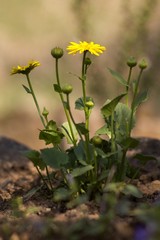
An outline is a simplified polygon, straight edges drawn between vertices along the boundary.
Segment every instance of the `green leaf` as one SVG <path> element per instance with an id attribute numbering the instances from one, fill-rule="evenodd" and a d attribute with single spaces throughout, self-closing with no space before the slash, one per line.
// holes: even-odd
<path id="1" fill-rule="evenodd" d="M 115 108 L 119 102 L 126 94 L 125 92 L 124 94 L 122 94 L 118 96 L 108 103 L 104 105 L 101 109 L 101 111 L 104 117 L 106 118 L 108 117 L 114 112 Z"/>
<path id="2" fill-rule="evenodd" d="M 150 155 L 139 154 L 139 153 L 135 155 L 134 158 L 139 160 L 143 166 L 146 162 L 147 162 L 151 160 L 157 160 L 154 156 Z"/>
<path id="3" fill-rule="evenodd" d="M 53 84 L 54 90 L 56 92 L 61 93 L 62 91 L 59 85 L 57 84 Z"/>
<path id="4" fill-rule="evenodd" d="M 74 152 L 76 157 L 79 162 L 80 163 L 84 166 L 86 166 L 87 165 L 86 160 L 86 155 L 85 142 L 81 141 L 80 140 L 78 144 L 75 148 L 74 146 Z M 90 160 L 91 162 L 94 158 L 94 153 L 93 144 L 89 144 L 89 150 L 88 148 L 89 152 Z"/>
<path id="5" fill-rule="evenodd" d="M 30 89 L 24 85 L 22 84 L 23 87 L 27 93 L 31 94 L 32 93 Z"/>
<path id="6" fill-rule="evenodd" d="M 84 106 L 83 99 L 82 98 L 78 98 L 75 102 L 75 109 L 82 110 L 84 110 Z"/>
<path id="7" fill-rule="evenodd" d="M 35 187 L 30 190 L 28 190 L 30 191 L 26 193 L 23 197 L 24 200 L 25 198 L 25 201 L 29 200 L 31 197 L 35 195 L 35 193 L 36 193 L 41 189 L 43 185 L 41 185 L 36 187 Z"/>
<path id="8" fill-rule="evenodd" d="M 51 120 L 52 121 L 49 121 L 46 127 L 46 129 L 50 130 L 57 131 L 58 127 L 57 129 L 57 125 L 55 121 Z"/>
<path id="9" fill-rule="evenodd" d="M 127 81 L 123 78 L 121 74 L 109 68 L 108 69 L 114 78 L 119 81 L 122 85 L 127 86 L 128 86 L 127 83 Z"/>
<path id="10" fill-rule="evenodd" d="M 75 102 L 75 109 L 80 110 L 84 110 L 84 106 L 85 108 L 82 96 L 81 98 L 78 98 Z M 88 96 L 86 98 L 86 102 L 90 101 L 93 102 L 95 102 L 92 100 L 94 99 Z"/>
<path id="11" fill-rule="evenodd" d="M 79 132 L 83 135 L 87 134 L 89 131 L 87 128 L 86 130 L 85 123 L 79 123 L 75 125 L 77 126 L 76 127 Z"/>
<path id="12" fill-rule="evenodd" d="M 148 97 L 148 93 L 149 92 L 145 91 L 141 93 L 136 96 L 135 103 L 134 101 L 132 108 L 133 106 L 135 111 L 139 106 L 140 104 L 146 101 L 147 101 Z"/>
<path id="13" fill-rule="evenodd" d="M 143 196 L 143 195 L 140 191 L 136 186 L 130 184 L 126 184 L 126 185 L 122 192 L 126 195 L 131 195 L 137 198 L 142 198 Z"/>
<path id="14" fill-rule="evenodd" d="M 120 144 L 124 149 L 128 149 L 131 148 L 129 149 L 133 148 L 132 149 L 138 146 L 139 142 L 138 140 L 130 137 L 126 137 L 128 138 L 122 140 L 120 143 Z"/>
<path id="15" fill-rule="evenodd" d="M 46 165 L 42 159 L 39 151 L 33 150 L 28 150 L 30 151 L 25 151 L 24 155 L 30 160 L 31 160 L 35 167 L 37 167 L 37 166 L 42 170 L 44 170 L 46 166 Z"/>
<path id="16" fill-rule="evenodd" d="M 56 145 L 61 143 L 61 140 L 63 136 L 61 133 L 55 132 L 51 130 L 40 130 L 39 138 L 40 140 L 44 140 L 46 145 L 51 144 L 52 144 Z"/>
<path id="17" fill-rule="evenodd" d="M 54 148 L 50 148 L 42 149 L 41 152 L 41 156 L 46 165 L 50 166 L 52 168 L 56 169 L 60 169 L 64 167 L 68 162 L 69 158 L 68 160 L 68 155 L 64 152 L 59 151 L 57 148 L 53 147 Z"/>
<path id="18" fill-rule="evenodd" d="M 62 132 L 66 138 L 68 143 L 71 144 L 73 143 L 73 138 L 70 127 L 68 122 L 65 122 L 63 123 L 61 128 Z M 78 135 L 77 130 L 72 122 L 71 124 L 74 137 L 74 138 L 77 142 L 78 138 Z"/>
<path id="19" fill-rule="evenodd" d="M 101 128 L 96 131 L 96 135 L 106 135 L 110 137 L 111 136 L 111 132 L 108 128 L 106 123 L 105 125 L 101 127 Z"/>
<path id="20" fill-rule="evenodd" d="M 134 94 L 136 88 L 137 80 L 133 80 L 131 84 L 132 86 L 132 90 Z"/>
<path id="21" fill-rule="evenodd" d="M 91 165 L 87 165 L 87 166 L 75 168 L 72 172 L 71 174 L 73 177 L 77 177 L 80 176 L 93 169 L 93 166 Z"/>
<path id="22" fill-rule="evenodd" d="M 49 121 L 45 129 L 41 130 L 40 129 L 39 139 L 44 140 L 46 144 L 47 145 L 52 143 L 53 144 L 57 144 L 61 143 L 61 139 L 62 139 L 64 135 L 63 134 L 58 128 L 55 121 L 51 120 L 52 121 Z"/>
<path id="23" fill-rule="evenodd" d="M 104 170 L 104 172 L 103 170 L 98 178 L 98 182 L 104 181 L 103 180 L 108 178 L 109 172 L 108 170 Z"/>
<path id="24" fill-rule="evenodd" d="M 59 188 L 55 190 L 54 193 L 53 199 L 55 202 L 64 201 L 68 199 L 69 199 L 69 198 L 71 194 L 72 193 L 68 190 L 70 189 L 61 188 Z"/>
<path id="25" fill-rule="evenodd" d="M 81 141 L 80 141 L 76 147 L 74 147 L 74 152 L 77 159 L 83 166 L 86 166 L 87 164 L 85 159 L 86 159 L 85 153 L 84 146 L 85 143 Z"/>
<path id="26" fill-rule="evenodd" d="M 115 110 L 114 120 L 115 122 L 115 130 L 116 140 L 119 144 L 120 143 L 125 140 L 128 136 L 128 132 L 130 121 L 131 113 L 131 109 L 125 104 L 119 102 L 116 107 Z M 133 128 L 135 124 L 135 119 L 133 115 L 133 120 L 131 128 Z"/>

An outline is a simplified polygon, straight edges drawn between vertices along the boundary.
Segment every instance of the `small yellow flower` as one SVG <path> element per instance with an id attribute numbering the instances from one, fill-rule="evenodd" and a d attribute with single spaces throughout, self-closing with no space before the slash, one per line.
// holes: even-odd
<path id="1" fill-rule="evenodd" d="M 11 71 L 11 75 L 16 74 L 25 74 L 25 75 L 30 73 L 30 71 L 34 69 L 36 67 L 40 65 L 40 62 L 38 61 L 30 61 L 27 66 L 20 66 L 18 65 L 17 67 L 13 67 Z"/>
<path id="2" fill-rule="evenodd" d="M 98 56 L 106 50 L 106 48 L 105 47 L 100 45 L 101 44 L 96 44 L 93 42 L 89 42 L 89 43 L 85 41 L 79 41 L 79 43 L 71 42 L 70 41 L 70 45 L 67 48 L 68 52 L 69 50 L 68 54 L 76 54 L 78 51 L 80 54 L 86 51 L 89 51 L 90 53 L 95 55 Z"/>

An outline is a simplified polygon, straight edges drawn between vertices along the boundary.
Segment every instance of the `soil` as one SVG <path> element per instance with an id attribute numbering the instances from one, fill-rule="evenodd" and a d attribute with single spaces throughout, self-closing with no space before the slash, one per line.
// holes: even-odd
<path id="1" fill-rule="evenodd" d="M 45 188 L 41 188 L 36 193 L 29 191 L 40 184 L 38 176 L 32 164 L 22 153 L 30 148 L 12 139 L 5 137 L 0 137 L 0 214 L 0 240 L 34 240 L 49 239 L 70 240 L 87 239 L 122 240 L 139 239 L 134 237 L 136 225 L 135 220 L 130 217 L 121 217 L 117 216 L 113 221 L 108 222 L 108 218 L 102 217 L 101 210 L 99 206 L 94 202 L 88 202 L 73 208 L 67 208 L 65 203 L 54 203 L 51 196 L 48 195 Z M 140 178 L 134 181 L 143 194 L 143 198 L 138 201 L 147 202 L 152 205 L 157 201 L 160 201 L 160 174 L 159 167 L 155 161 L 151 159 L 143 169 L 142 167 Z M 140 143 L 136 150 L 128 152 L 128 158 L 135 164 L 137 164 L 137 160 L 132 158 L 135 152 L 153 156 L 160 160 L 160 140 L 149 138 L 140 138 Z"/>

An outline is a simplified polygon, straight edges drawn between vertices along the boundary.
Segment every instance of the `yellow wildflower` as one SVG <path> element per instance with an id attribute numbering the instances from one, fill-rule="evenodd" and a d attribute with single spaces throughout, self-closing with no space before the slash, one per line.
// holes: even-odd
<path id="1" fill-rule="evenodd" d="M 36 67 L 40 65 L 40 62 L 38 61 L 30 61 L 27 66 L 20 66 L 18 65 L 17 67 L 13 67 L 11 73 L 11 75 L 16 74 L 25 74 L 25 75 L 30 73 L 30 71 L 34 69 Z"/>
<path id="2" fill-rule="evenodd" d="M 80 54 L 86 51 L 88 51 L 92 54 L 97 55 L 95 56 L 99 56 L 99 54 L 104 53 L 102 52 L 106 50 L 106 48 L 105 47 L 100 45 L 101 44 L 96 44 L 93 42 L 89 42 L 89 43 L 85 41 L 79 41 L 79 43 L 71 42 L 69 43 L 72 44 L 67 47 L 68 52 L 69 50 L 68 54 L 76 54 L 78 51 Z"/>

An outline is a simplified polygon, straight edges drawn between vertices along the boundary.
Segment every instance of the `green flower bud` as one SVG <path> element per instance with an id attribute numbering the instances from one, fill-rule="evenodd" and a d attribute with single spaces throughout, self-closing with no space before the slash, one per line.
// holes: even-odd
<path id="1" fill-rule="evenodd" d="M 63 49 L 58 47 L 56 47 L 51 50 L 51 54 L 54 58 L 58 59 L 62 57 L 64 53 L 63 54 Z"/>
<path id="2" fill-rule="evenodd" d="M 139 68 L 142 69 L 143 69 L 147 68 L 148 64 L 145 59 L 142 59 L 139 64 Z"/>
<path id="3" fill-rule="evenodd" d="M 90 65 L 92 62 L 90 58 L 85 58 L 84 64 L 86 65 Z"/>
<path id="4" fill-rule="evenodd" d="M 134 68 L 137 64 L 137 63 L 136 59 L 132 56 L 130 56 L 127 61 L 127 65 L 132 68 L 133 66 Z"/>
<path id="5" fill-rule="evenodd" d="M 73 88 L 71 85 L 67 84 L 65 85 L 61 88 L 61 89 L 64 94 L 70 94 L 72 92 Z"/>
<path id="6" fill-rule="evenodd" d="M 87 101 L 85 105 L 87 106 L 85 107 L 92 108 L 94 107 L 94 103 L 91 101 Z"/>
<path id="7" fill-rule="evenodd" d="M 93 144 L 96 146 L 98 146 L 102 144 L 102 139 L 98 136 L 94 136 L 92 139 Z"/>
<path id="8" fill-rule="evenodd" d="M 49 113 L 48 110 L 44 107 L 42 114 L 44 117 L 47 117 Z"/>

